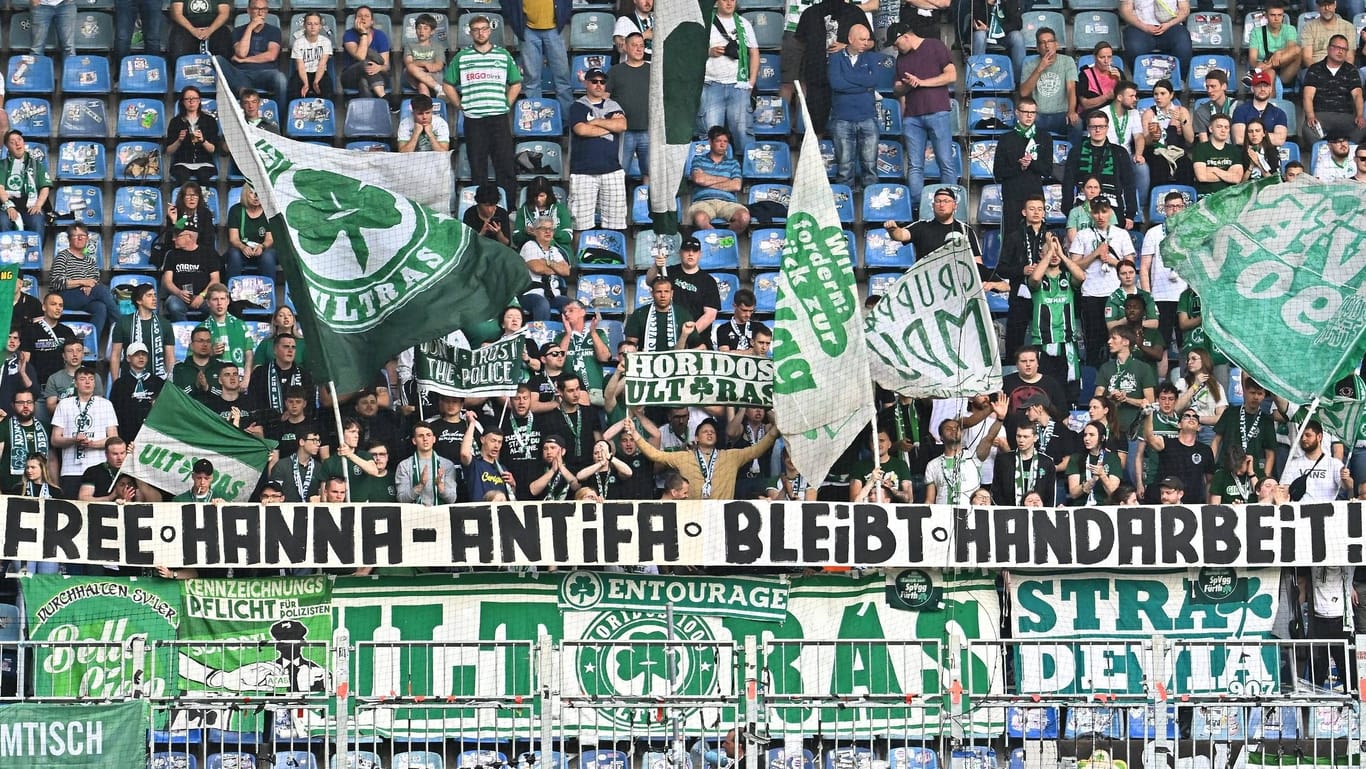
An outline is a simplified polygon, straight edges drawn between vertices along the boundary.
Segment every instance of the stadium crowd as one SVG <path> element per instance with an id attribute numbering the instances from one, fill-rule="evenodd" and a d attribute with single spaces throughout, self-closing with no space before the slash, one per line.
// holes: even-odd
<path id="1" fill-rule="evenodd" d="M 1164 220 L 1206 193 L 1269 176 L 1314 175 L 1366 181 L 1361 77 L 1354 62 L 1365 37 L 1326 0 L 1296 28 L 1280 0 L 1248 18 L 1243 59 L 1196 73 L 1188 2 L 1121 0 L 1115 34 L 1077 61 L 1064 46 L 1068 31 L 1012 0 L 916 0 L 900 5 L 791 0 L 784 11 L 743 13 L 733 0 L 716 0 L 683 213 L 684 237 L 659 240 L 631 207 L 649 178 L 648 89 L 653 39 L 652 0 L 626 3 L 597 53 L 586 56 L 570 0 L 506 0 L 500 13 L 407 13 L 402 35 L 386 13 L 358 6 L 340 34 L 331 13 L 296 12 L 296 33 L 273 24 L 269 0 L 251 0 L 234 26 L 230 4 L 176 0 L 165 17 L 140 3 L 115 3 L 114 69 L 164 51 L 172 65 L 199 52 L 217 56 L 250 123 L 286 133 L 319 98 L 332 110 L 382 99 L 392 138 L 367 148 L 446 154 L 463 186 L 453 211 L 475 232 L 521 252 L 531 286 L 501 317 L 451 338 L 459 346 L 526 334 L 527 379 L 510 398 L 464 399 L 416 392 L 410 352 L 392 361 L 368 389 L 345 395 L 339 432 L 326 394 L 308 374 L 300 322 L 283 300 L 268 318 L 235 287 L 265 285 L 275 307 L 276 245 L 255 192 L 233 183 L 207 90 L 180 88 L 160 150 L 171 194 L 142 279 L 115 285 L 97 244 L 106 224 L 104 210 L 58 230 L 46 220 L 62 181 L 10 114 L 0 220 L 41 238 L 43 295 L 17 288 L 7 361 L 0 371 L 0 487 L 15 494 L 88 500 L 160 499 L 167 495 L 119 473 L 161 388 L 177 386 L 244 431 L 279 442 L 254 497 L 263 501 L 746 498 L 1057 505 L 1366 496 L 1366 462 L 1351 462 L 1355 436 L 1335 436 L 1239 372 L 1202 334 L 1200 298 L 1163 262 Z M 1002 392 L 961 399 L 915 400 L 879 392 L 876 434 L 859 436 L 824 479 L 801 478 L 786 456 L 768 409 L 731 407 L 629 408 L 623 400 L 622 364 L 636 351 L 701 348 L 770 355 L 773 273 L 761 273 L 758 244 L 782 226 L 788 200 L 793 82 L 803 82 L 813 128 L 831 141 L 830 175 L 844 201 L 869 305 L 912 260 L 954 240 L 968 243 L 998 304 L 1006 376 Z M 75 58 L 72 0 L 34 7 L 32 56 L 41 56 L 51 21 L 62 59 Z M 529 112 L 566 127 L 535 157 L 519 143 L 518 120 Z M 976 110 L 987 75 L 1010 85 L 986 116 Z M 205 496 L 212 463 L 197 463 L 189 501 Z M 220 186 L 236 200 L 221 218 L 214 205 Z M 889 146 L 910 162 L 883 169 Z M 1127 72 L 1116 47 L 1144 66 Z M 546 163 L 556 149 L 569 159 L 560 169 Z M 884 195 L 905 204 L 883 217 Z M 129 49 L 139 24 L 144 54 Z M 624 275 L 639 279 L 634 305 Z"/>

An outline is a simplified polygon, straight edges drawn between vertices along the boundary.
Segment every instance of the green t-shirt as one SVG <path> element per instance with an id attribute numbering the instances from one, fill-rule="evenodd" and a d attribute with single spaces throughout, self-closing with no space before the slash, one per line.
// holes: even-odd
<path id="1" fill-rule="evenodd" d="M 1221 148 L 1215 148 L 1211 142 L 1202 142 L 1197 144 L 1192 152 L 1192 162 L 1197 163 L 1203 163 L 1209 168 L 1226 170 L 1235 165 L 1241 165 L 1243 151 L 1230 140 Z M 1197 181 L 1196 185 L 1198 193 L 1202 196 L 1231 186 L 1232 183 L 1224 181 L 1204 182 Z"/>
<path id="2" fill-rule="evenodd" d="M 603 365 L 596 360 L 593 343 L 586 330 L 582 332 L 565 331 L 571 340 L 566 355 L 566 369 L 578 374 L 583 381 L 586 389 L 596 398 L 602 393 L 604 386 Z M 602 329 L 598 329 L 595 334 L 606 345 L 608 341 L 608 334 Z"/>
<path id="3" fill-rule="evenodd" d="M 217 385 L 217 376 L 222 363 L 218 360 L 211 358 L 202 369 L 195 364 L 192 358 L 188 358 L 176 364 L 172 372 L 172 384 L 187 394 L 192 394 L 196 388 L 197 375 L 202 370 L 210 391 L 216 390 Z"/>
<path id="4" fill-rule="evenodd" d="M 1070 56 L 1059 53 L 1053 64 L 1041 73 L 1036 83 L 1032 96 L 1037 103 L 1038 112 L 1042 114 L 1051 114 L 1066 113 L 1069 107 L 1067 97 L 1067 83 L 1075 83 L 1078 78 L 1078 70 L 1075 60 Z M 1024 62 L 1021 82 L 1028 79 L 1038 67 L 1041 60 L 1039 56 L 1032 56 Z"/>
<path id="5" fill-rule="evenodd" d="M 1104 318 L 1107 323 L 1125 318 L 1124 305 L 1130 294 L 1122 287 L 1115 290 L 1106 301 Z M 1145 308 L 1145 319 L 1156 319 L 1158 315 L 1154 300 L 1148 291 L 1138 288 L 1135 293 L 1143 299 Z"/>
<path id="6" fill-rule="evenodd" d="M 260 365 L 274 359 L 274 345 L 273 336 L 268 336 L 256 346 L 254 353 L 254 365 Z M 296 346 L 295 365 L 300 366 L 306 366 L 306 343 L 303 337 L 299 336 L 296 339 Z"/>
<path id="7" fill-rule="evenodd" d="M 1203 349 L 1209 352 L 1213 363 L 1217 365 L 1228 364 L 1228 360 L 1217 347 L 1209 339 L 1202 325 L 1184 331 L 1182 346 L 1183 357 L 1196 348 Z M 1202 314 L 1200 298 L 1189 286 L 1182 294 L 1178 301 L 1178 315 L 1184 313 L 1191 318 L 1199 318 Z"/>
<path id="8" fill-rule="evenodd" d="M 1032 312 L 1029 330 L 1030 343 L 1036 345 L 1064 344 L 1075 341 L 1079 337 L 1080 329 L 1077 316 L 1077 296 L 1080 286 L 1066 271 L 1056 276 L 1045 275 L 1041 282 L 1029 284 L 1032 302 Z"/>
<path id="9" fill-rule="evenodd" d="M 358 502 L 384 503 L 398 501 L 394 481 L 394 473 L 391 469 L 385 475 L 377 477 L 369 475 L 363 472 L 351 481 L 351 492 L 353 501 Z"/>
<path id="10" fill-rule="evenodd" d="M 1153 368 L 1141 360 L 1134 354 L 1130 354 L 1128 360 L 1121 364 L 1118 360 L 1111 360 L 1102 365 L 1097 374 L 1096 381 L 1097 388 L 1104 387 L 1109 391 L 1118 390 L 1123 392 L 1130 398 L 1144 398 L 1144 388 L 1156 389 L 1157 384 Z M 1117 405 L 1117 416 L 1120 430 L 1125 430 L 1132 424 L 1139 414 L 1139 408 L 1127 403 Z"/>
<path id="11" fill-rule="evenodd" d="M 467 117 L 477 118 L 507 114 L 511 108 L 507 98 L 507 90 L 510 85 L 521 82 L 521 73 L 513 57 L 506 49 L 496 45 L 486 52 L 480 52 L 471 47 L 462 48 L 453 55 L 444 72 L 444 82 L 454 86 L 460 97 L 460 108 Z"/>
<path id="12" fill-rule="evenodd" d="M 682 332 L 683 325 L 694 320 L 690 313 L 677 303 L 672 304 L 669 311 L 661 312 L 652 312 L 655 305 L 651 304 L 636 309 L 629 317 L 624 332 L 625 338 L 637 339 L 640 352 L 658 352 L 672 350 Z M 687 345 L 696 344 L 696 333 Z M 648 326 L 652 319 L 654 324 L 653 332 Z M 670 317 L 672 313 L 672 334 L 670 334 Z"/>
<path id="13" fill-rule="evenodd" d="M 1255 472 L 1260 478 L 1265 471 L 1265 451 L 1275 451 L 1277 445 L 1274 421 L 1271 416 L 1259 413 L 1254 415 L 1249 415 L 1243 407 L 1227 408 L 1214 426 L 1214 433 L 1221 437 L 1221 450 L 1216 460 L 1222 468 L 1226 452 L 1222 450 L 1222 446 L 1232 442 L 1243 447 L 1247 454 L 1253 457 Z"/>
<path id="14" fill-rule="evenodd" d="M 1083 483 L 1091 478 L 1089 465 L 1094 463 L 1094 459 L 1088 453 L 1083 451 L 1073 455 L 1068 466 L 1069 488 L 1071 477 L 1077 476 Z M 1123 478 L 1124 468 L 1117 453 L 1109 450 L 1103 450 L 1101 460 L 1109 476 Z M 1093 489 L 1094 505 L 1105 505 L 1109 503 L 1109 495 L 1102 484 L 1097 483 Z M 1081 496 L 1069 499 L 1073 506 L 1092 504 L 1084 492 Z"/>
<path id="15" fill-rule="evenodd" d="M 1298 42 L 1298 33 L 1294 24 L 1282 23 L 1280 31 L 1273 33 L 1268 25 L 1258 27 L 1251 31 L 1249 48 L 1256 52 L 1258 61 L 1266 59 L 1270 53 L 1274 53 L 1280 50 L 1290 43 Z"/>
<path id="16" fill-rule="evenodd" d="M 252 217 L 248 215 L 243 204 L 239 203 L 232 206 L 229 211 L 226 223 L 228 228 L 238 230 L 240 239 L 247 245 L 259 245 L 264 244 L 266 236 L 269 232 L 268 219 L 263 211 L 258 217 Z"/>
<path id="17" fill-rule="evenodd" d="M 912 480 L 912 472 L 908 465 L 901 459 L 894 456 L 887 461 L 880 464 L 885 476 L 893 478 L 893 487 L 899 489 L 902 482 Z M 860 460 L 851 467 L 850 474 L 850 479 L 862 479 L 865 487 L 870 483 L 874 465 L 871 460 Z"/>
<path id="18" fill-rule="evenodd" d="M 112 342 L 122 344 L 124 350 L 135 341 L 141 342 L 149 348 L 149 369 L 164 377 L 175 361 L 166 360 L 165 347 L 169 345 L 173 346 L 175 342 L 172 325 L 164 319 L 156 315 L 147 320 L 139 319 L 135 314 L 119 316 L 115 321 Z M 153 344 L 157 329 L 160 331 L 161 344 Z"/>
<path id="19" fill-rule="evenodd" d="M 1220 466 L 1214 471 L 1210 484 L 1209 493 L 1211 497 L 1215 495 L 1220 496 L 1220 504 L 1241 504 L 1255 501 L 1255 491 L 1247 480 L 1243 479 L 1236 481 L 1230 472 Z M 1238 484 L 1242 483 L 1242 489 Z"/>
<path id="20" fill-rule="evenodd" d="M 1155 436 L 1161 437 L 1164 441 L 1175 440 L 1179 433 L 1180 413 L 1175 411 L 1169 417 L 1160 411 L 1156 411 L 1152 414 L 1153 420 L 1153 426 L 1152 431 Z M 1146 487 L 1158 482 L 1158 471 L 1160 459 L 1160 452 L 1156 451 L 1153 447 L 1145 442 L 1143 460 L 1143 482 Z"/>
<path id="21" fill-rule="evenodd" d="M 352 486 L 354 500 L 354 486 L 361 478 L 370 477 L 361 467 L 354 463 L 345 460 L 334 451 L 330 457 L 322 463 L 322 473 L 321 478 L 324 480 L 335 477 L 346 477 L 348 484 Z M 371 460 L 371 456 L 367 452 L 356 450 L 355 455 L 358 459 Z M 346 466 L 344 471 L 342 466 L 344 461 Z"/>

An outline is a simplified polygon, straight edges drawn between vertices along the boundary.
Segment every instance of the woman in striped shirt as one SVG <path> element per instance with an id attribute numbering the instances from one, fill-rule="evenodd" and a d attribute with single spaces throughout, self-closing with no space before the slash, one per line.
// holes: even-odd
<path id="1" fill-rule="evenodd" d="M 66 310 L 72 310 L 89 312 L 100 339 L 104 339 L 108 327 L 119 315 L 119 305 L 109 286 L 101 281 L 101 269 L 94 256 L 94 250 L 89 247 L 89 234 L 85 225 L 73 224 L 68 229 L 68 247 L 56 253 L 48 278 L 48 290 L 62 294 Z"/>

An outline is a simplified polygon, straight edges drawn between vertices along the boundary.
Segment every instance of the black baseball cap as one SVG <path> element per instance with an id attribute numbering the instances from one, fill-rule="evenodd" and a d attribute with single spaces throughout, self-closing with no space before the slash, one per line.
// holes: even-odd
<path id="1" fill-rule="evenodd" d="M 193 475 L 207 475 L 212 476 L 214 472 L 214 468 L 212 462 L 207 459 L 201 458 L 193 463 L 192 472 Z"/>

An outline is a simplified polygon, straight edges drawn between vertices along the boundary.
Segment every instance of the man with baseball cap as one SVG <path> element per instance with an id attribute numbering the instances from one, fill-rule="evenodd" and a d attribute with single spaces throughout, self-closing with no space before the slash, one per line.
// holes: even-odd
<path id="1" fill-rule="evenodd" d="M 1159 503 L 1165 505 L 1172 505 L 1181 504 L 1183 500 L 1185 488 L 1183 481 L 1179 478 L 1174 476 L 1167 476 L 1160 481 L 1158 487 L 1158 495 Z"/>
<path id="2" fill-rule="evenodd" d="M 544 500 L 561 501 L 572 498 L 573 493 L 578 489 L 579 483 L 574 473 L 565 463 L 565 453 L 569 447 L 564 438 L 557 434 L 552 434 L 545 437 L 542 442 L 542 472 L 528 484 L 528 488 L 531 498 Z"/>
<path id="3" fill-rule="evenodd" d="M 569 111 L 571 138 L 570 171 L 570 206 L 576 233 L 594 228 L 599 216 L 603 229 L 622 230 L 626 228 L 627 200 L 624 170 L 620 162 L 621 137 L 628 125 L 622 106 L 608 96 L 606 89 L 607 74 L 599 68 L 591 68 L 583 75 L 587 94 L 574 101 Z"/>
<path id="4" fill-rule="evenodd" d="M 216 504 L 223 501 L 212 497 L 211 483 L 215 472 L 212 462 L 204 458 L 200 458 L 193 463 L 191 477 L 191 488 L 173 498 L 174 502 L 212 503 Z"/>
<path id="5" fill-rule="evenodd" d="M 696 236 L 683 239 L 680 249 L 680 265 L 666 266 L 667 255 L 662 253 L 657 255 L 646 276 L 647 284 L 662 274 L 674 281 L 674 300 L 695 318 L 695 329 L 700 334 L 704 332 L 709 340 L 710 336 L 708 331 L 717 318 L 721 304 L 717 282 L 709 272 L 700 268 L 701 242 Z M 703 233 L 705 237 L 717 238 L 715 234 Z"/>
<path id="6" fill-rule="evenodd" d="M 1250 80 L 1252 98 L 1240 104 L 1235 108 L 1232 118 L 1232 131 L 1233 143 L 1242 146 L 1247 123 L 1254 119 L 1261 120 L 1273 145 L 1279 147 L 1284 144 L 1288 136 L 1288 118 L 1285 112 L 1271 101 L 1274 95 L 1274 75 L 1272 70 L 1264 68 L 1252 74 Z"/>
<path id="7" fill-rule="evenodd" d="M 110 400 L 119 421 L 119 435 L 126 441 L 132 441 L 149 414 L 155 399 L 165 384 L 165 379 L 159 377 L 150 367 L 150 351 L 145 343 L 138 341 L 128 345 L 126 349 L 126 365 L 112 386 Z"/>

